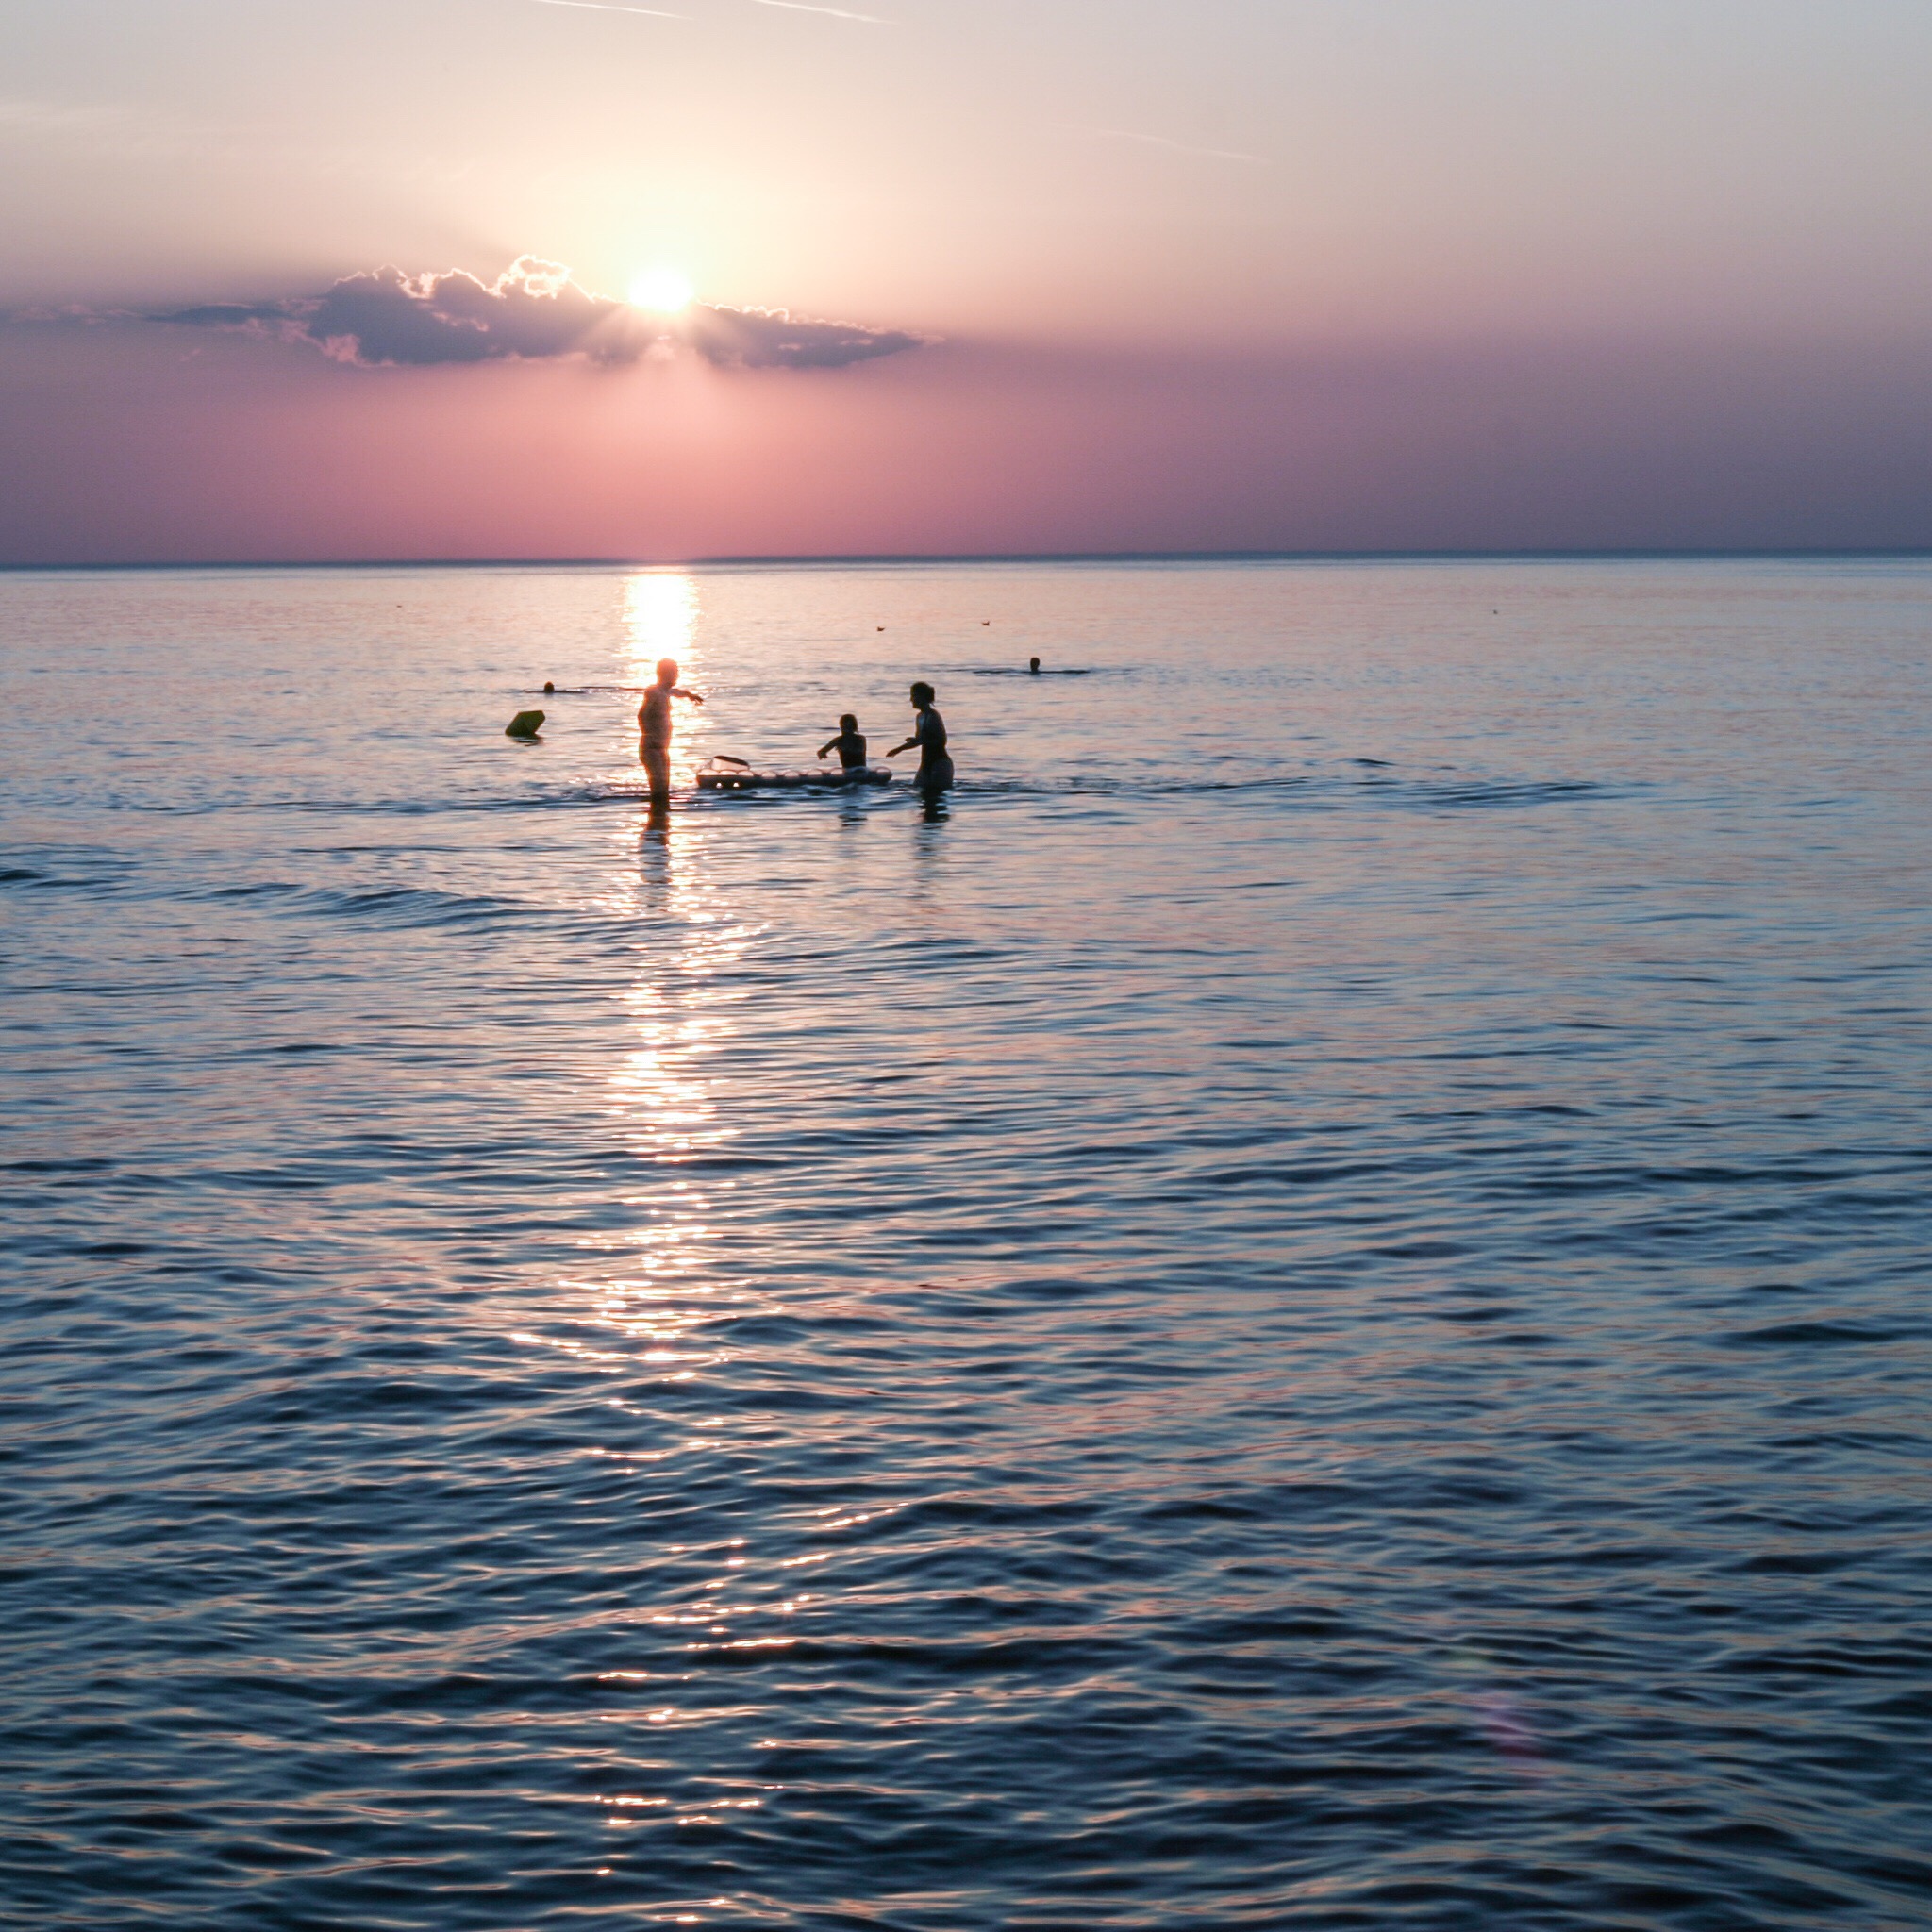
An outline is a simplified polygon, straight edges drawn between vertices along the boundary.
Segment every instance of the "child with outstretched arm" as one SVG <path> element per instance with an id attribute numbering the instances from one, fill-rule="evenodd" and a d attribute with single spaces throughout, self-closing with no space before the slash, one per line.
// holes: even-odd
<path id="1" fill-rule="evenodd" d="M 679 668 L 675 660 L 666 658 L 657 664 L 657 681 L 647 690 L 638 714 L 641 736 L 640 757 L 648 777 L 651 802 L 654 808 L 667 803 L 670 784 L 670 751 L 673 730 L 672 698 L 682 698 L 698 705 L 705 703 L 701 694 L 677 685 Z"/>
<path id="2" fill-rule="evenodd" d="M 858 729 L 856 714 L 846 713 L 840 716 L 840 733 L 819 749 L 817 755 L 822 760 L 835 749 L 839 752 L 841 768 L 847 771 L 865 768 L 867 761 L 867 740 Z"/>

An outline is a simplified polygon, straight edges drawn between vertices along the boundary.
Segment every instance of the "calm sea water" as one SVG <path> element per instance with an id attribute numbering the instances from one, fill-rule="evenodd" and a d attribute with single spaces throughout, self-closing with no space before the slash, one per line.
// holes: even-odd
<path id="1" fill-rule="evenodd" d="M 1922 1928 L 1932 1923 L 1932 562 L 1586 563 L 42 575 L 0 577 L 7 731 L 0 1176 L 9 1287 L 0 1312 L 0 1903 L 22 1927 L 1066 1927 Z M 712 702 L 682 719 L 678 754 L 804 762 L 851 708 L 878 748 L 906 733 L 910 677 L 937 684 L 963 783 L 934 814 L 909 795 L 684 798 L 652 825 L 635 761 L 636 688 L 667 650 Z M 512 711 L 548 710 L 541 744 L 504 739 Z"/>

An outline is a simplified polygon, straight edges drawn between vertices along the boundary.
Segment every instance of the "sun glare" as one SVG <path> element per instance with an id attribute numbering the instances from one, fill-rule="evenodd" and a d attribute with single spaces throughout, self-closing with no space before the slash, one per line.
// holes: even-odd
<path id="1" fill-rule="evenodd" d="M 630 281 L 627 295 L 631 307 L 657 313 L 675 314 L 690 307 L 695 291 L 688 277 L 675 269 L 655 268 L 639 274 Z"/>

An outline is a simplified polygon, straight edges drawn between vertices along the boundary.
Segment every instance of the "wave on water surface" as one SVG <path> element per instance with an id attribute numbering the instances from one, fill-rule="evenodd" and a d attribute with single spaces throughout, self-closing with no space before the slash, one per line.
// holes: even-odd
<path id="1" fill-rule="evenodd" d="M 11 1554 L 0 1574 L 0 1745 L 16 1770 L 0 1842 L 0 1920 L 31 1927 L 546 1932 L 666 1924 L 889 1931 L 1920 1932 L 1932 1919 L 1932 1707 L 1927 1159 L 1932 1158 L 1931 564 L 1408 564 L 390 575 L 375 632 L 352 572 L 0 579 L 0 671 L 69 652 L 91 677 L 20 678 L 1 888 L 0 1209 L 8 1231 L 0 1400 Z M 676 656 L 712 702 L 678 720 L 680 770 L 722 747 L 808 758 L 840 710 L 900 707 L 920 646 L 1014 610 L 1078 664 L 1048 698 L 959 675 L 941 691 L 962 783 L 932 815 L 910 792 L 646 797 L 624 708 L 641 666 Z M 543 743 L 505 749 L 508 688 L 558 681 Z M 103 730 L 98 691 L 121 692 L 152 729 Z"/>

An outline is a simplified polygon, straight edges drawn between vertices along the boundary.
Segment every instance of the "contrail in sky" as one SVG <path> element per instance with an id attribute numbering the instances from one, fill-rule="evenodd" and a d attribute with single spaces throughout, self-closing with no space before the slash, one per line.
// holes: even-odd
<path id="1" fill-rule="evenodd" d="M 806 0 L 757 0 L 757 4 L 783 8 L 789 10 L 796 10 L 826 15 L 834 18 L 868 24 L 891 24 L 879 18 L 824 6 L 806 4 Z"/>
<path id="2" fill-rule="evenodd" d="M 584 8 L 593 10 L 609 10 L 658 18 L 682 20 L 689 16 L 644 8 L 615 4 L 615 0 L 537 0 L 537 4 L 545 4 Z"/>
<path id="3" fill-rule="evenodd" d="M 1241 152 L 1208 149 L 1158 135 L 1117 129 L 1077 127 L 1069 130 L 1099 138 L 1122 140 L 1162 147 L 1177 152 L 1204 158 L 1227 159 L 1254 163 L 1265 163 L 1270 158 Z"/>

